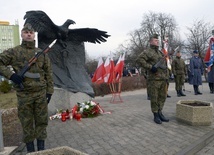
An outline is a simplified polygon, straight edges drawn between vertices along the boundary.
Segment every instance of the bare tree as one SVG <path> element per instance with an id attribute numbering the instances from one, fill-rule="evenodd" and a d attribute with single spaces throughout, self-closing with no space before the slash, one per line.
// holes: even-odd
<path id="1" fill-rule="evenodd" d="M 130 60 L 126 59 L 131 65 L 134 65 L 135 60 L 136 60 L 140 53 L 144 52 L 148 47 L 149 45 L 149 39 L 152 34 L 156 33 L 160 35 L 161 41 L 160 40 L 162 49 L 163 47 L 163 41 L 167 35 L 168 39 L 169 37 L 169 44 L 171 48 L 172 49 L 177 48 L 178 44 L 174 38 L 174 37 L 178 35 L 177 30 L 177 25 L 175 20 L 173 16 L 169 14 L 149 12 L 148 14 L 144 14 L 143 19 L 141 23 L 141 27 L 129 33 L 130 38 L 129 43 L 125 45 L 127 46 L 122 45 L 123 49 L 126 50 L 129 55 L 128 59 Z"/>
<path id="2" fill-rule="evenodd" d="M 198 50 L 199 54 L 199 55 L 201 58 L 203 60 L 207 50 L 209 42 L 209 38 L 211 37 L 212 33 L 211 33 L 214 26 L 209 23 L 210 22 L 204 22 L 204 20 L 196 20 L 191 27 L 187 27 L 187 29 L 190 31 L 188 32 L 190 33 L 186 34 L 187 38 L 187 42 L 188 41 L 186 45 L 186 49 L 191 53 L 195 50 Z M 207 76 L 206 72 L 204 72 L 205 78 L 207 81 Z M 206 66 L 204 63 L 204 68 L 206 68 Z M 205 71 L 205 69 L 203 70 Z"/>
<path id="3" fill-rule="evenodd" d="M 203 58 L 207 49 L 209 42 L 209 38 L 211 37 L 212 33 L 211 33 L 214 26 L 210 26 L 212 25 L 208 22 L 207 23 L 202 20 L 196 20 L 191 27 L 187 27 L 187 29 L 189 32 L 190 33 L 186 34 L 188 43 L 187 41 L 186 47 L 189 52 L 192 52 L 194 50 L 198 50 L 201 57 Z"/>
<path id="4" fill-rule="evenodd" d="M 163 49 L 163 41 L 167 36 L 169 39 L 169 45 L 173 40 L 174 35 L 177 33 L 177 26 L 176 22 L 174 18 L 171 14 L 159 13 L 149 12 L 149 13 L 144 15 L 143 17 L 143 21 L 141 23 L 141 32 L 145 32 L 144 33 L 148 39 L 146 40 L 148 40 L 151 35 L 155 33 L 159 34 L 161 38 L 161 46 Z"/>

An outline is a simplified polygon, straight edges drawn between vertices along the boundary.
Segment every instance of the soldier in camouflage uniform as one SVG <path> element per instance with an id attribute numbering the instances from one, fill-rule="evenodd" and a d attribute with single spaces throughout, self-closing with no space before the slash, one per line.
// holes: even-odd
<path id="1" fill-rule="evenodd" d="M 36 48 L 34 39 L 36 34 L 30 24 L 26 24 L 21 32 L 22 41 L 21 45 L 9 49 L 4 51 L 0 56 L 0 69 L 2 74 L 7 78 L 13 81 L 17 96 L 18 102 L 18 116 L 21 122 L 23 130 L 23 142 L 26 143 L 27 151 L 30 152 L 35 152 L 34 143 L 34 139 L 37 139 L 37 144 L 38 150 L 44 150 L 44 145 L 47 134 L 46 128 L 48 124 L 48 104 L 51 98 L 53 91 L 53 87 L 52 70 L 50 61 L 47 55 L 44 54 L 39 57 L 37 61 L 33 64 L 25 75 L 25 77 L 21 77 L 21 76 L 17 74 L 24 66 L 37 52 L 41 52 L 41 49 Z M 11 65 L 13 69 L 13 71 L 6 66 Z M 24 88 L 20 90 L 20 84 L 23 84 Z"/>
<path id="2" fill-rule="evenodd" d="M 174 76 L 175 84 L 175 88 L 177 92 L 177 96 L 179 97 L 182 96 L 186 96 L 182 91 L 182 86 L 183 86 L 185 81 L 185 77 L 187 74 L 186 66 L 184 61 L 181 57 L 181 53 L 179 51 L 176 53 L 176 57 L 172 62 L 172 72 Z"/>
<path id="3" fill-rule="evenodd" d="M 168 71 L 165 57 L 163 53 L 159 50 L 159 41 L 158 36 L 159 35 L 155 34 L 150 38 L 150 48 L 146 51 L 140 55 L 137 61 L 141 66 L 147 70 L 147 85 L 150 97 L 151 109 L 154 115 L 154 122 L 158 124 L 160 124 L 163 122 L 168 122 L 169 120 L 164 116 L 162 112 L 167 95 L 167 89 Z M 161 66 L 157 66 L 154 64 L 157 64 L 162 59 Z"/>

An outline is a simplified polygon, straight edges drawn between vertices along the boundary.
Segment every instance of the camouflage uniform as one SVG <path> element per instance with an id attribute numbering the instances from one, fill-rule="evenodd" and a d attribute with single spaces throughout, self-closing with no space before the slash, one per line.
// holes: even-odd
<path id="1" fill-rule="evenodd" d="M 47 107 L 48 107 L 46 98 L 46 94 L 53 94 L 53 87 L 52 70 L 50 61 L 47 55 L 43 54 L 38 59 L 35 64 L 32 65 L 28 72 L 33 73 L 39 73 L 40 78 L 34 78 L 24 77 L 23 84 L 24 88 L 22 91 L 17 84 L 13 84 L 16 91 L 18 102 L 18 116 L 21 122 L 23 129 L 23 141 L 26 143 L 34 141 L 34 138 L 44 140 L 47 136 L 46 128 L 48 124 L 48 111 Z M 4 51 L 0 56 L 0 68 L 1 72 L 5 77 L 9 79 L 13 73 L 7 66 L 10 65 L 17 74 L 24 66 L 37 52 L 41 52 L 41 49 L 35 48 L 35 42 L 22 41 L 22 44 L 13 48 Z"/>
<path id="2" fill-rule="evenodd" d="M 172 62 L 172 72 L 174 76 L 175 82 L 175 88 L 177 92 L 178 97 L 179 96 L 183 96 L 182 87 L 183 86 L 185 81 L 185 77 L 187 73 L 186 66 L 184 60 L 180 57 L 176 56 L 176 57 Z"/>
<path id="3" fill-rule="evenodd" d="M 160 50 L 159 52 L 158 47 L 154 46 L 151 45 L 149 49 L 145 52 L 140 55 L 137 61 L 141 64 L 141 66 L 147 70 L 147 85 L 148 89 L 147 90 L 150 96 L 151 105 L 151 109 L 153 113 L 157 113 L 158 111 L 163 109 L 164 103 L 166 99 L 167 93 L 167 86 L 168 74 L 168 70 L 166 69 L 158 68 L 156 73 L 153 73 L 151 70 L 153 65 L 154 65 L 161 59 L 165 59 L 164 56 L 164 55 Z M 164 61 L 165 63 L 161 65 L 164 65 L 167 69 L 166 64 L 166 61 Z"/>

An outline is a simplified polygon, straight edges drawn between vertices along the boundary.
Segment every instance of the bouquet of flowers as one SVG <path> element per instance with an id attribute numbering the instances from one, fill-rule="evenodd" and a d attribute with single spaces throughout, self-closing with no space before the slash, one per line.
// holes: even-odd
<path id="1" fill-rule="evenodd" d="M 65 116 L 67 120 L 68 119 L 70 118 L 70 113 L 69 115 L 70 111 L 68 109 L 65 111 L 61 109 L 57 109 L 57 110 L 56 114 L 53 115 L 49 117 L 51 119 L 49 120 L 58 119 L 62 119 L 62 115 L 63 116 L 62 114 L 66 114 Z"/>
<path id="2" fill-rule="evenodd" d="M 93 101 L 85 101 L 87 102 L 79 103 L 79 102 L 70 110 L 64 110 L 60 109 L 59 111 L 57 108 L 57 113 L 51 116 L 50 115 L 50 120 L 56 119 L 60 119 L 64 122 L 68 119 L 72 120 L 73 118 L 79 121 L 82 119 L 80 118 L 94 117 L 98 116 L 100 114 L 111 114 L 111 112 L 104 112 L 104 110 L 100 107 L 99 103 L 97 103 Z"/>
<path id="3" fill-rule="evenodd" d="M 72 110 L 73 114 L 73 117 L 75 117 L 75 114 L 80 113 L 83 119 L 84 118 L 88 117 L 92 118 L 90 117 L 95 117 L 99 115 L 101 113 L 103 113 L 103 111 L 100 106 L 99 103 L 97 103 L 93 101 L 88 101 L 81 103 L 77 103 Z"/>

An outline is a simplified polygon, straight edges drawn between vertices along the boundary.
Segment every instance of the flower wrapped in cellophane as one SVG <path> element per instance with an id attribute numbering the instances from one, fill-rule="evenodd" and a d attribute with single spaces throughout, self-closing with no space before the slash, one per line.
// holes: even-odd
<path id="1" fill-rule="evenodd" d="M 80 113 L 81 114 L 83 118 L 94 117 L 98 116 L 99 114 L 103 113 L 103 111 L 100 106 L 99 103 L 97 103 L 93 101 L 85 101 L 87 102 L 77 103 L 73 109 L 73 112 L 74 118 L 76 113 Z"/>

